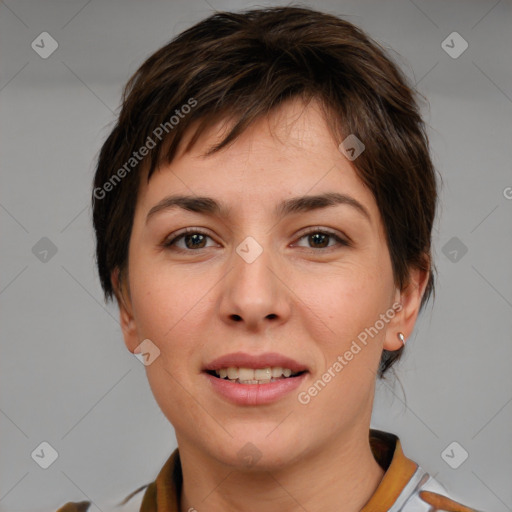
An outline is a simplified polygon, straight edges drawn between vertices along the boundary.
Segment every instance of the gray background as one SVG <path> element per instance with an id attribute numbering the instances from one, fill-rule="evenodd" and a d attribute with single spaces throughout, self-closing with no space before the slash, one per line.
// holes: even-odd
<path id="1" fill-rule="evenodd" d="M 2 336 L 0 426 L 1 430 L 0 511 L 52 511 L 67 500 L 94 500 L 93 512 L 104 502 L 118 499 L 153 479 L 175 446 L 175 434 L 153 399 L 142 365 L 124 346 L 114 305 L 105 306 L 94 265 L 94 250 L 89 203 L 94 159 L 112 124 L 123 84 L 145 58 L 179 32 L 216 10 L 274 4 L 224 0 L 138 1 L 3 0 L 0 4 L 0 43 L 2 51 L 0 86 L 2 160 L 0 210 L 1 234 L 0 319 Z M 435 255 L 438 272 L 436 301 L 424 311 L 407 346 L 406 356 L 396 371 L 408 397 L 393 378 L 378 384 L 372 426 L 400 435 L 406 454 L 433 474 L 462 502 L 487 511 L 512 510 L 512 342 L 512 171 L 512 5 L 510 1 L 337 0 L 302 3 L 343 15 L 399 54 L 397 59 L 431 104 L 423 110 L 430 129 L 434 160 L 444 180 L 435 234 Z M 43 440 L 51 444 L 60 455 L 48 469 L 41 469 L 30 456 Z M 43 30 L 49 32 L 60 46 L 48 59 L 42 59 L 30 46 Z M 470 455 L 456 470 L 448 465 L 440 454 L 454 440 Z M 440 44 L 455 30 L 470 46 L 458 59 L 448 55 Z M 58 252 L 44 256 L 32 249 L 43 236 L 51 240 Z M 460 458 L 463 450 L 456 446 L 451 460 Z"/>

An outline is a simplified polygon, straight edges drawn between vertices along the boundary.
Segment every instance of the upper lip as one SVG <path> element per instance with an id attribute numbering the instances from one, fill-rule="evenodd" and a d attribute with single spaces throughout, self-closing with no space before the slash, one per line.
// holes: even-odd
<path id="1" fill-rule="evenodd" d="M 239 367 L 255 369 L 260 369 L 270 367 L 278 367 L 287 368 L 295 373 L 309 370 L 306 366 L 290 358 L 278 353 L 265 353 L 252 355 L 244 352 L 237 352 L 235 353 L 227 354 L 217 358 L 204 366 L 203 371 L 212 371 L 232 367 Z"/>

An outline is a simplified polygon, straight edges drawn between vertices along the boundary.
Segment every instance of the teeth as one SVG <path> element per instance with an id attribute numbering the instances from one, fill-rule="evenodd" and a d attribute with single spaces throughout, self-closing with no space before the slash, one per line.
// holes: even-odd
<path id="1" fill-rule="evenodd" d="M 238 369 L 234 367 L 231 367 L 227 368 L 227 377 L 230 379 L 237 379 L 238 377 Z"/>
<path id="2" fill-rule="evenodd" d="M 255 371 L 252 369 L 244 368 L 240 368 L 239 367 L 238 372 L 236 368 L 232 368 L 238 373 L 237 377 L 242 381 L 256 380 L 255 379 Z M 233 377 L 229 376 L 230 380 Z M 229 372 L 228 370 L 228 376 Z"/>
<path id="3" fill-rule="evenodd" d="M 279 378 L 282 374 L 283 368 L 279 367 L 274 367 L 271 369 L 271 373 L 272 377 L 277 378 Z"/>
<path id="4" fill-rule="evenodd" d="M 266 367 L 268 368 L 254 370 L 254 379 L 257 380 L 269 380 L 272 376 L 270 367 Z"/>
<path id="5" fill-rule="evenodd" d="M 215 372 L 220 378 L 235 381 L 237 380 L 241 383 L 246 384 L 268 383 L 283 377 L 290 377 L 293 373 L 291 369 L 279 367 L 269 367 L 258 369 L 231 367 L 215 370 Z"/>

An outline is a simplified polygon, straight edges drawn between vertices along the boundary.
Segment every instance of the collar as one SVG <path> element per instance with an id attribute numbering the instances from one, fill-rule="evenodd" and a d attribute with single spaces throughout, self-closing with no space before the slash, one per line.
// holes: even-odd
<path id="1" fill-rule="evenodd" d="M 361 512 L 384 512 L 389 510 L 397 500 L 406 486 L 418 469 L 418 465 L 404 455 L 399 438 L 396 435 L 378 430 L 370 429 L 370 444 L 374 457 L 382 468 L 386 471 L 379 485 L 374 493 Z"/>
<path id="2" fill-rule="evenodd" d="M 370 428 L 369 438 L 371 448 L 375 458 L 381 467 L 386 471 L 378 487 L 361 512 L 385 512 L 391 509 L 417 471 L 418 465 L 404 455 L 399 438 L 393 434 Z M 148 485 L 142 501 L 140 512 L 180 512 L 179 503 L 183 479 L 179 451 L 175 449 L 160 471 L 155 481 Z"/>

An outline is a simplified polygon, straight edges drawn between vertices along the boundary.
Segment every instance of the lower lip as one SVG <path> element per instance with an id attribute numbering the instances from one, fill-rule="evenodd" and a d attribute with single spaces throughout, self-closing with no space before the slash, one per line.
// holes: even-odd
<path id="1" fill-rule="evenodd" d="M 264 384 L 242 384 L 231 382 L 227 380 L 215 377 L 205 372 L 202 373 L 208 378 L 213 389 L 219 394 L 230 401 L 238 405 L 260 405 L 272 403 L 280 399 L 299 387 L 306 377 L 308 371 L 296 377 L 291 377 Z"/>

